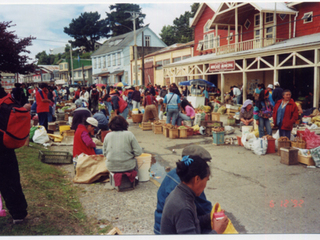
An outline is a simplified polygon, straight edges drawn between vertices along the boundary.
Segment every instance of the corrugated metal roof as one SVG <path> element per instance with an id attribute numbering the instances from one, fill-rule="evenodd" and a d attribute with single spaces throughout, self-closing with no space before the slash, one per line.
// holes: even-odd
<path id="1" fill-rule="evenodd" d="M 257 7 L 258 9 L 256 10 L 267 12 L 272 12 L 276 10 L 278 12 L 287 12 L 289 15 L 289 13 L 293 13 L 297 12 L 289 8 L 285 2 L 262 2 L 256 1 L 251 3 L 252 5 Z"/>
<path id="2" fill-rule="evenodd" d="M 95 56 L 101 55 L 107 53 L 113 52 L 124 48 L 128 46 L 128 44 L 134 40 L 134 31 L 132 31 L 109 39 L 97 50 L 91 55 L 92 57 Z M 147 28 L 149 27 L 147 26 L 136 30 L 136 34 L 138 35 Z M 116 45 L 109 44 L 112 42 L 115 42 L 118 40 L 123 40 Z"/>
<path id="3" fill-rule="evenodd" d="M 189 47 L 194 44 L 194 41 L 190 41 L 192 42 L 184 43 L 178 43 L 171 45 L 167 47 L 165 47 L 157 51 L 150 54 L 143 56 L 146 58 L 157 55 L 163 53 L 176 50 L 183 48 Z"/>
<path id="4" fill-rule="evenodd" d="M 294 47 L 298 47 L 302 46 L 306 47 L 312 45 L 320 44 L 320 33 L 315 33 L 317 34 L 313 34 L 305 36 L 288 39 L 284 41 L 266 47 L 249 50 L 232 53 L 219 55 L 212 54 L 197 56 L 180 61 L 176 63 L 173 63 L 163 66 L 163 68 L 166 68 L 178 66 L 182 66 L 195 63 L 223 59 L 230 58 L 238 56 L 246 55 L 250 54 L 268 52 L 280 50 L 293 48 Z"/>

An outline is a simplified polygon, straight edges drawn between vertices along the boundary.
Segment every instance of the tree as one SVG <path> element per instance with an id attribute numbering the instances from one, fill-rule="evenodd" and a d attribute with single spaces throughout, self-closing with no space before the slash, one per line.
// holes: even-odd
<path id="1" fill-rule="evenodd" d="M 35 38 L 30 36 L 26 38 L 18 38 L 14 33 L 14 31 L 9 31 L 8 28 L 14 27 L 11 21 L 7 22 L 0 22 L 0 71 L 4 72 L 25 74 L 30 72 L 34 72 L 34 63 L 28 63 L 28 60 L 31 60 L 31 58 L 24 54 L 30 53 L 30 51 L 26 50 L 26 47 L 31 46 L 32 42 Z"/>
<path id="2" fill-rule="evenodd" d="M 171 45 L 175 43 L 186 43 L 192 41 L 194 38 L 193 33 L 193 29 L 189 27 L 189 19 L 193 17 L 197 11 L 199 7 L 199 3 L 195 3 L 190 6 L 191 8 L 191 12 L 187 11 L 182 15 L 182 13 L 179 18 L 175 18 L 173 22 L 173 26 L 168 25 L 163 27 L 160 34 L 159 34 L 164 42 L 168 45 Z"/>
<path id="3" fill-rule="evenodd" d="M 70 41 L 73 47 L 78 47 L 85 46 L 87 51 L 94 51 L 95 43 L 103 37 L 107 38 L 111 35 L 109 34 L 110 30 L 108 26 L 108 19 L 103 19 L 99 20 L 101 15 L 96 12 L 91 12 L 89 13 L 85 12 L 80 15 L 77 19 L 73 19 L 69 26 L 64 28 L 64 32 L 75 39 L 74 41 Z"/>
<path id="4" fill-rule="evenodd" d="M 143 24 L 143 19 L 145 18 L 146 14 L 141 13 L 141 8 L 139 5 L 135 4 L 116 4 L 109 7 L 111 12 L 110 13 L 106 12 L 108 18 L 109 26 L 112 32 L 112 36 L 116 36 L 121 35 L 125 33 L 130 32 L 130 29 L 133 29 L 133 21 L 131 20 L 126 20 L 131 17 L 131 13 L 125 13 L 125 11 L 129 11 L 138 12 L 140 17 L 136 19 L 136 29 L 142 28 Z M 116 26 L 115 24 L 116 22 L 121 24 L 123 26 Z"/>
<path id="5" fill-rule="evenodd" d="M 55 56 L 53 55 L 46 55 L 48 54 L 44 51 L 43 51 L 39 53 L 35 56 L 38 60 L 38 63 L 36 64 L 41 65 L 50 65 L 54 64 L 55 58 Z"/>

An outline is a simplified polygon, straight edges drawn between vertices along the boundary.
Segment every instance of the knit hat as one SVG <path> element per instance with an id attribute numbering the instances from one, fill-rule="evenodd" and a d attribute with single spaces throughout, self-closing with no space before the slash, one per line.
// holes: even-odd
<path id="1" fill-rule="evenodd" d="M 199 157 L 206 161 L 210 161 L 212 158 L 210 154 L 207 150 L 200 146 L 196 145 L 192 145 L 185 147 L 182 152 L 182 156 L 187 156 L 188 154 L 191 158 L 193 156 Z"/>
<path id="2" fill-rule="evenodd" d="M 280 86 L 279 82 L 275 82 L 275 86 Z"/>
<path id="3" fill-rule="evenodd" d="M 267 88 L 269 88 L 273 89 L 273 85 L 271 84 L 269 84 Z"/>
<path id="4" fill-rule="evenodd" d="M 95 127 L 98 127 L 98 122 L 95 118 L 91 117 L 88 117 L 86 120 L 87 123 Z"/>

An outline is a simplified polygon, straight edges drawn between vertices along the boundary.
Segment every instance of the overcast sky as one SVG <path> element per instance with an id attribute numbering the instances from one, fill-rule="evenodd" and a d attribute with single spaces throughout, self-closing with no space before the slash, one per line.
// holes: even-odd
<path id="1" fill-rule="evenodd" d="M 89 1 L 82 0 L 48 1 L 49 4 L 41 4 L 48 2 L 44 0 L 27 0 L 23 1 L 13 0 L 0 0 L 0 21 L 12 21 L 16 26 L 12 28 L 19 37 L 25 37 L 32 36 L 38 38 L 33 41 L 33 46 L 27 47 L 31 52 L 30 56 L 34 59 L 36 54 L 45 50 L 49 55 L 49 49 L 53 48 L 64 47 L 72 38 L 63 32 L 64 27 L 67 27 L 73 18 L 78 18 L 82 12 L 93 12 L 98 11 L 102 18 L 106 18 L 105 12 L 110 12 L 109 5 L 116 3 L 126 2 L 124 1 L 118 1 L 114 2 L 107 0 L 99 0 Z M 149 27 L 159 36 L 160 31 L 164 25 L 172 25 L 175 18 L 178 17 L 186 11 L 190 11 L 193 1 L 186 1 L 178 0 L 156 3 L 154 0 L 147 3 L 136 1 L 129 1 L 139 4 L 142 8 L 142 13 L 147 14 L 143 24 L 150 23 Z"/>

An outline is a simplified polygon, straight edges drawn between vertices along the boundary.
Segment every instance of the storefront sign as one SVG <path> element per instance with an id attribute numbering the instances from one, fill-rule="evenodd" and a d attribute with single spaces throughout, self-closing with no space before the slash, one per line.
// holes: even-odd
<path id="1" fill-rule="evenodd" d="M 235 61 L 226 61 L 228 62 L 223 62 L 213 63 L 209 65 L 209 71 L 215 71 L 230 70 L 234 70 L 235 68 Z"/>

